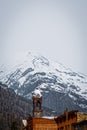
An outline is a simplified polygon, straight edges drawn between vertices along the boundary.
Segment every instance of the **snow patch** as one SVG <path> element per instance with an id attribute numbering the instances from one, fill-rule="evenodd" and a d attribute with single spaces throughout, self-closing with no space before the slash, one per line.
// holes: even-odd
<path id="1" fill-rule="evenodd" d="M 56 117 L 52 116 L 54 117 L 48 116 L 44 116 L 41 118 L 50 119 L 54 119 Z"/>
<path id="2" fill-rule="evenodd" d="M 23 77 L 19 79 L 20 87 L 23 85 L 26 80 L 26 79 L 27 78 Z"/>
<path id="3" fill-rule="evenodd" d="M 37 96 L 42 97 L 42 95 L 39 89 L 36 89 L 33 94 L 33 96 Z"/>

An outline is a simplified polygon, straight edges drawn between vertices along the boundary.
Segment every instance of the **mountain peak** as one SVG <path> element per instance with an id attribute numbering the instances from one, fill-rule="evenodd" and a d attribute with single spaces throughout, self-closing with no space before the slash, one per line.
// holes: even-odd
<path id="1" fill-rule="evenodd" d="M 27 58 L 33 59 L 32 60 L 33 64 L 35 64 L 35 62 L 41 64 L 45 65 L 49 65 L 49 63 L 48 59 L 37 53 L 34 53 L 28 52 Z"/>
<path id="2" fill-rule="evenodd" d="M 73 106 L 74 104 L 77 108 L 77 105 L 82 108 L 86 107 L 85 101 L 87 101 L 87 77 L 79 73 L 75 72 L 70 69 L 68 69 L 63 65 L 53 61 L 49 60 L 46 58 L 38 54 L 29 52 L 28 53 L 20 64 L 19 63 L 15 66 L 15 70 L 13 69 L 3 78 L 5 82 L 9 87 L 14 89 L 16 93 L 27 98 L 31 99 L 32 95 L 31 93 L 38 89 L 42 93 L 43 97 L 44 105 L 48 105 L 48 107 L 51 107 L 51 103 L 45 104 L 45 101 L 48 102 L 53 99 L 64 102 L 64 100 L 66 100 L 65 105 L 68 99 L 71 104 L 71 99 L 73 102 Z M 55 107 L 52 108 L 56 110 L 57 110 L 59 105 L 58 103 L 56 108 L 55 104 L 53 100 L 52 102 Z M 55 99 L 55 94 L 57 99 Z M 54 98 L 52 96 L 53 94 Z M 1 73 L 2 75 L 2 70 Z M 50 98 L 52 99 L 49 99 Z"/>

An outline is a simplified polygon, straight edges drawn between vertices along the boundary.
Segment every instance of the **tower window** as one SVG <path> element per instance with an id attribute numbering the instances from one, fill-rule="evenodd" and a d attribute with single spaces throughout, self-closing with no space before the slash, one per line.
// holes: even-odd
<path id="1" fill-rule="evenodd" d="M 37 102 L 36 105 L 36 110 L 39 110 L 41 107 L 40 102 Z"/>

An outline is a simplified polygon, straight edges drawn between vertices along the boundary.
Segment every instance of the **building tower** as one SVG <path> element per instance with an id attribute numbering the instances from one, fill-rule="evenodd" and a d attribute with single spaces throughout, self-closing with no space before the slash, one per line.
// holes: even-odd
<path id="1" fill-rule="evenodd" d="M 39 90 L 35 90 L 34 94 L 33 95 L 33 117 L 38 118 L 40 118 L 42 115 L 42 96 Z"/>

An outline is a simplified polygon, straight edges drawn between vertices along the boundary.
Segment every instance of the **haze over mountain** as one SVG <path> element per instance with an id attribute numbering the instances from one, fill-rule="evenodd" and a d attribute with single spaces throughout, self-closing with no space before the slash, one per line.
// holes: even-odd
<path id="1" fill-rule="evenodd" d="M 87 76 L 83 74 L 75 72 L 70 69 L 65 67 L 65 66 L 60 63 L 59 63 L 49 60 L 46 58 L 38 54 L 34 54 L 30 52 L 29 52 L 27 56 L 24 58 L 22 62 L 18 63 L 17 63 L 15 67 L 6 71 L 6 70 L 7 69 L 2 67 L 0 73 L 0 81 L 7 84 L 9 88 L 12 88 L 17 94 L 22 96 L 28 99 L 32 99 L 32 93 L 37 89 L 39 89 L 40 90 L 43 97 L 43 106 L 49 108 L 58 113 L 63 113 L 67 106 L 68 110 L 77 109 L 80 111 L 87 111 Z"/>

